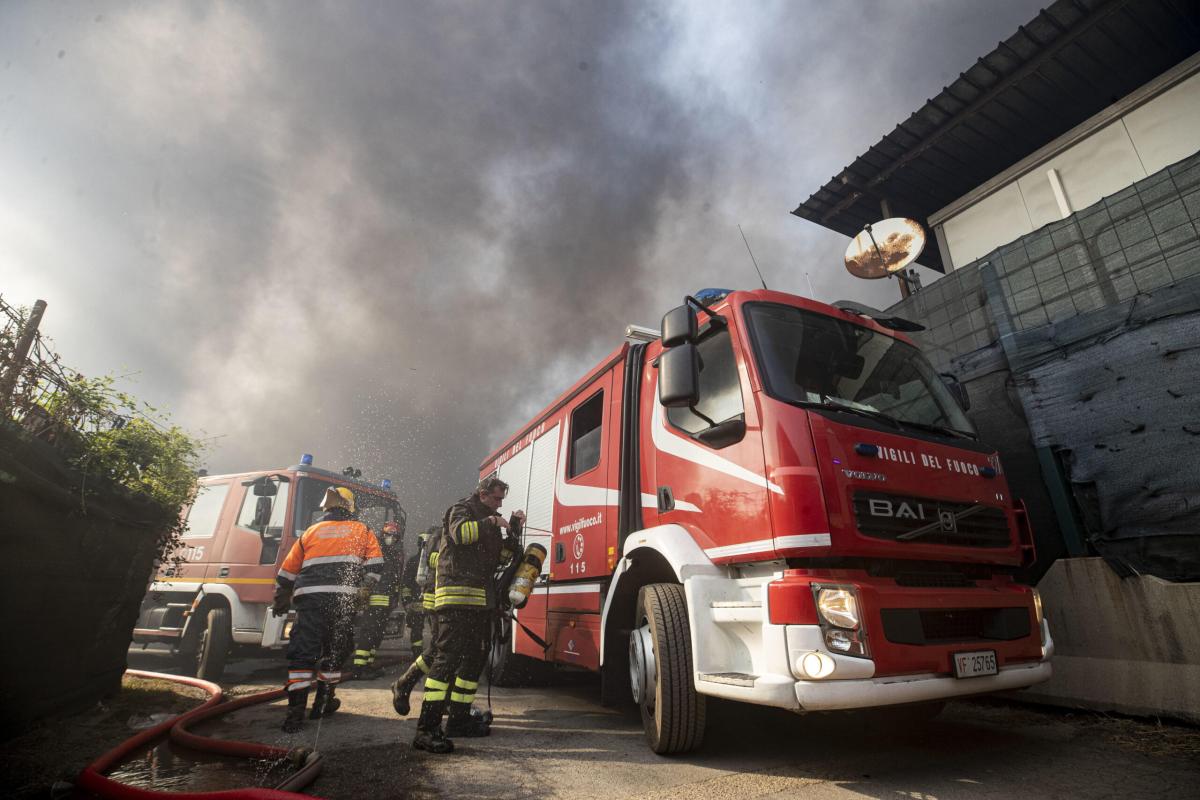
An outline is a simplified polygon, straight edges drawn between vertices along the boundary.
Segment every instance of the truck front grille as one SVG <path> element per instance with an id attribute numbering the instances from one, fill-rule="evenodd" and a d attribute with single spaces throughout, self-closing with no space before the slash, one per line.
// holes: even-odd
<path id="1" fill-rule="evenodd" d="M 1011 536 L 1006 515 L 1003 509 L 990 506 L 870 492 L 857 492 L 853 497 L 853 507 L 858 531 L 866 536 L 905 543 L 939 544 L 966 547 L 1002 548 L 1011 545 Z"/>
<path id="2" fill-rule="evenodd" d="M 898 644 L 925 645 L 987 641 L 1010 641 L 1025 638 L 1031 633 L 1029 609 L 1021 608 L 914 609 L 883 609 L 881 613 L 884 634 L 888 641 Z"/>

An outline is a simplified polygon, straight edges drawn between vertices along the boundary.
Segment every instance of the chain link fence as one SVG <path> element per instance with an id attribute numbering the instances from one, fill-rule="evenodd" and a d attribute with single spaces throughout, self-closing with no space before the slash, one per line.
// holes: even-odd
<path id="1" fill-rule="evenodd" d="M 1045 226 L 957 270 L 890 308 L 899 316 L 921 321 L 928 329 L 917 337 L 937 367 L 950 370 L 952 361 L 993 345 L 1000 339 L 997 324 L 987 311 L 980 271 L 989 263 L 996 270 L 1012 331 L 1021 332 L 1122 303 L 1200 274 L 1200 156 L 1199 152 L 1063 220 Z"/>
<path id="2" fill-rule="evenodd" d="M 121 428 L 128 422 L 129 417 L 109 410 L 96 409 L 93 404 L 85 402 L 86 380 L 84 375 L 64 365 L 46 337 L 35 331 L 26 355 L 20 352 L 23 335 L 28 333 L 31 309 L 11 306 L 0 295 L 0 384 L 7 396 L 0 396 L 0 408 L 5 419 L 11 420 L 32 436 L 53 443 L 58 443 L 71 433 Z"/>

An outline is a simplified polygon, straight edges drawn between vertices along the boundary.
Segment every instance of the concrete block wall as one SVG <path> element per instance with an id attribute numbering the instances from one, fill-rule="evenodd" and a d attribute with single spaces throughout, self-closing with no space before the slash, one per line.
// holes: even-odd
<path id="1" fill-rule="evenodd" d="M 1200 724 L 1200 625 L 1200 583 L 1173 583 L 1149 575 L 1120 579 L 1101 558 L 1075 558 L 1056 561 L 1039 585 L 1055 648 L 1052 680 L 1014 695 L 1018 699 L 1096 710 L 1175 718 Z"/>

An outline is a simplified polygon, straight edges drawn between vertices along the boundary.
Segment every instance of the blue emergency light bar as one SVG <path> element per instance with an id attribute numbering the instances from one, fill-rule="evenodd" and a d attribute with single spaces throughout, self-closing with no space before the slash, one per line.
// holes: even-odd
<path id="1" fill-rule="evenodd" d="M 386 490 L 391 490 L 391 483 L 390 479 L 383 479 L 381 483 L 382 488 Z"/>
<path id="2" fill-rule="evenodd" d="M 313 456 L 306 453 L 301 455 L 300 464 L 306 466 L 311 466 L 313 463 Z"/>

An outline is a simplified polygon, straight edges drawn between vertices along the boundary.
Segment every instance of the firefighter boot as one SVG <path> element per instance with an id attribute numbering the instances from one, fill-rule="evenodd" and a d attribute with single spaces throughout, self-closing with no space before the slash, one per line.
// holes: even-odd
<path id="1" fill-rule="evenodd" d="M 449 707 L 448 718 L 446 728 L 446 736 L 453 738 L 471 738 L 484 737 L 490 735 L 490 719 L 486 719 L 481 712 L 471 713 L 475 711 L 468 703 L 450 702 Z"/>
<path id="2" fill-rule="evenodd" d="M 413 750 L 422 750 L 436 754 L 447 754 L 454 751 L 454 743 L 445 736 L 440 728 L 430 731 L 418 730 L 412 744 Z"/>
<path id="3" fill-rule="evenodd" d="M 304 714 L 309 692 L 308 689 L 288 691 L 288 706 L 286 716 L 281 728 L 286 733 L 296 733 L 302 729 L 304 722 Z"/>
<path id="4" fill-rule="evenodd" d="M 409 697 L 413 689 L 424 675 L 424 671 L 420 669 L 418 662 L 414 662 L 401 677 L 394 682 L 391 687 L 394 711 L 401 716 L 406 716 L 410 711 L 410 704 Z"/>
<path id="5" fill-rule="evenodd" d="M 340 706 L 340 699 L 335 697 L 335 686 L 322 681 L 317 683 L 317 690 L 312 709 L 309 716 L 310 719 L 329 718 Z"/>

